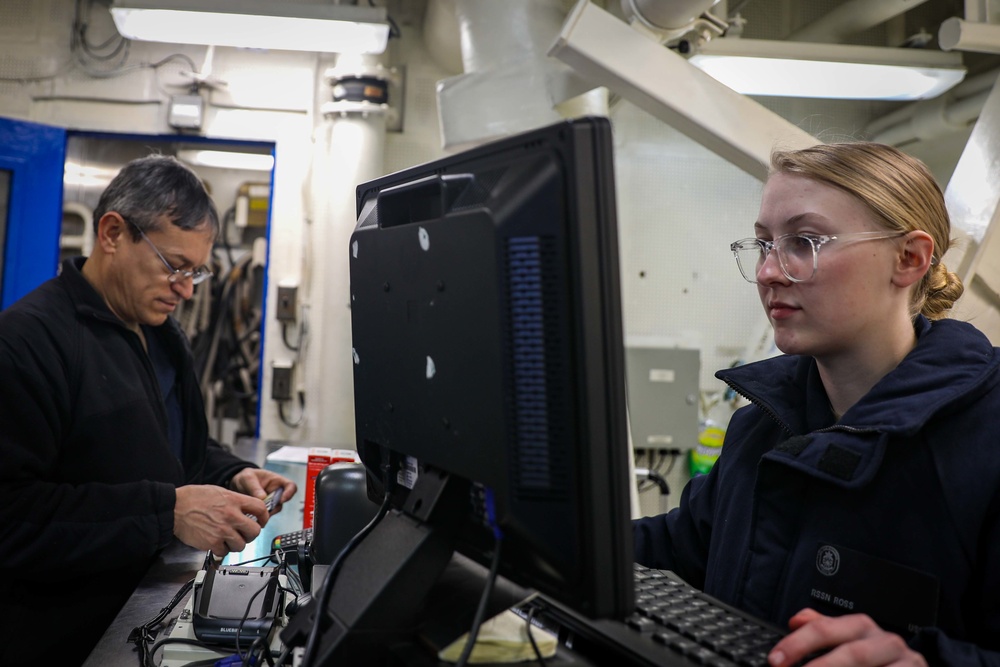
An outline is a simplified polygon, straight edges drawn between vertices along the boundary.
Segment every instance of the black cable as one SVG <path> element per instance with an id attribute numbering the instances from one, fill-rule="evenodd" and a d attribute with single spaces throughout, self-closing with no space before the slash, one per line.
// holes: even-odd
<path id="1" fill-rule="evenodd" d="M 261 561 L 268 561 L 272 559 L 272 554 L 268 554 L 267 556 L 263 556 L 251 559 L 230 565 L 232 567 L 240 567 L 252 564 L 253 563 Z M 279 561 L 279 567 L 281 564 Z"/>
<path id="2" fill-rule="evenodd" d="M 304 406 L 305 400 L 303 392 L 298 392 L 299 406 L 300 414 L 298 420 L 294 421 L 289 420 L 286 415 L 284 409 L 284 404 L 288 401 L 278 401 L 278 406 L 279 417 L 284 424 L 292 428 L 296 428 L 301 424 L 304 410 Z"/>
<path id="3" fill-rule="evenodd" d="M 240 646 L 241 633 L 245 624 L 249 618 L 254 600 L 271 585 L 270 577 L 269 577 L 262 587 L 255 592 L 251 596 L 247 604 L 246 609 L 237 627 L 235 641 L 237 655 L 243 656 Z M 256 642 L 255 639 L 248 650 L 248 655 L 252 652 L 253 646 Z M 277 577 L 276 571 L 271 577 Z M 283 601 L 281 599 L 279 606 Z M 265 634 L 269 634 L 270 630 Z"/>
<path id="4" fill-rule="evenodd" d="M 288 349 L 292 351 L 299 351 L 301 346 L 301 331 L 300 331 L 298 344 L 293 345 L 288 341 L 287 334 L 287 321 L 282 321 L 282 338 L 283 342 Z"/>
<path id="5" fill-rule="evenodd" d="M 356 547 L 382 520 L 387 514 L 391 503 L 394 473 L 393 466 L 386 465 L 384 469 L 385 478 L 384 482 L 385 488 L 383 501 L 376 514 L 367 525 L 350 540 L 340 551 L 329 569 L 317 602 L 316 611 L 316 619 L 311 629 L 299 667 L 311 667 L 319 642 L 320 628 L 322 624 L 321 620 L 326 611 L 332 591 L 335 580 L 346 558 Z"/>
<path id="6" fill-rule="evenodd" d="M 534 637 L 532 631 L 532 622 L 536 609 L 535 605 L 531 605 L 526 618 L 526 626 L 529 640 L 535 654 L 537 662 L 543 667 L 545 667 L 546 662 Z"/>
<path id="7" fill-rule="evenodd" d="M 674 467 L 682 452 L 678 448 L 670 451 L 671 456 L 670 461 L 666 470 L 661 473 L 665 476 L 669 475 L 672 471 Z"/>
<path id="8" fill-rule="evenodd" d="M 266 637 L 258 637 L 252 644 L 246 655 L 242 657 L 241 663 L 241 667 L 248 667 L 251 665 L 260 664 L 253 661 L 254 652 L 259 649 L 261 658 L 273 667 L 274 663 L 270 654 L 270 650 L 266 643 Z"/>
<path id="9" fill-rule="evenodd" d="M 83 16 L 82 0 L 77 0 L 75 4 L 70 49 L 76 60 L 84 68 L 88 75 L 97 78 L 104 76 L 120 74 L 129 56 L 130 46 L 130 41 L 120 36 L 114 36 L 101 45 L 91 45 L 87 38 L 87 34 L 89 15 L 93 0 L 89 0 L 87 6 L 87 18 Z M 97 71 L 86 69 L 93 61 L 106 63 L 112 60 L 117 60 L 108 71 Z M 113 51 L 109 53 L 97 53 L 106 48 L 115 40 L 117 40 Z"/>
<path id="10" fill-rule="evenodd" d="M 494 552 L 487 581 L 482 594 L 465 647 L 457 662 L 455 667 L 465 667 L 474 648 L 479 631 L 484 619 L 489 600 L 497 577 L 500 559 L 502 539 L 497 538 L 495 541 Z"/>
<path id="11" fill-rule="evenodd" d="M 191 579 L 182 586 L 165 607 L 160 610 L 154 618 L 140 626 L 133 628 L 126 641 L 136 644 L 141 667 L 153 667 L 152 652 L 148 647 L 149 642 L 153 640 L 153 631 L 179 603 L 192 588 L 195 580 Z"/>

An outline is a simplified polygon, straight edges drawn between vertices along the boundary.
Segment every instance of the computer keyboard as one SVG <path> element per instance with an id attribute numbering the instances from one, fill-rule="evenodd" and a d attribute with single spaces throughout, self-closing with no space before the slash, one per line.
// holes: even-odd
<path id="1" fill-rule="evenodd" d="M 702 665 L 710 667 L 767 667 L 767 653 L 786 632 L 710 596 L 689 585 L 672 572 L 648 568 L 635 564 L 636 610 L 624 620 L 588 619 L 548 599 L 536 599 L 533 603 L 538 624 L 555 634 L 563 645 L 601 665 L 614 663 L 621 666 L 662 667 Z"/>
<path id="2" fill-rule="evenodd" d="M 685 583 L 673 573 L 646 568 L 635 564 L 636 612 L 626 620 L 626 625 L 637 632 L 650 634 L 652 640 L 699 664 L 722 667 L 737 665 L 741 667 L 767 667 L 767 653 L 785 633 L 778 629 L 720 602 Z"/>

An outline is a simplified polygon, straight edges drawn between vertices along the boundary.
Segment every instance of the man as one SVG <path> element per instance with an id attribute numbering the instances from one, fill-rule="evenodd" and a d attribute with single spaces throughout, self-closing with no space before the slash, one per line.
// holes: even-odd
<path id="1" fill-rule="evenodd" d="M 150 156 L 127 164 L 104 191 L 94 212 L 95 248 L 89 257 L 64 261 L 60 273 L 0 314 L 0 534 L 6 542 L 0 556 L 0 664 L 35 664 L 41 655 L 65 665 L 81 665 L 158 553 L 174 539 L 221 556 L 239 551 L 256 537 L 269 516 L 261 499 L 280 486 L 286 501 L 296 492 L 295 483 L 231 455 L 210 438 L 188 340 L 170 315 L 210 274 L 206 268 L 219 227 L 218 213 L 196 175 L 172 157 Z"/>

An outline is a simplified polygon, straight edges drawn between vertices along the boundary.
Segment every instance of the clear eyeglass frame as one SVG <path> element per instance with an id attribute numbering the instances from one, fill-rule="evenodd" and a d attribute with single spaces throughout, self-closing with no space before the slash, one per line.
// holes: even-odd
<path id="1" fill-rule="evenodd" d="M 838 241 L 845 243 L 890 239 L 904 236 L 907 232 L 895 231 L 870 231 L 824 235 L 793 233 L 780 236 L 772 241 L 756 238 L 747 238 L 733 242 L 730 247 L 735 257 L 740 271 L 745 280 L 753 284 L 758 284 L 757 274 L 772 250 L 777 252 L 778 263 L 784 276 L 793 283 L 807 282 L 814 277 L 818 267 L 818 258 L 820 249 L 827 244 Z"/>
<path id="2" fill-rule="evenodd" d="M 173 267 L 165 258 L 156 246 L 138 226 L 133 222 L 122 216 L 122 219 L 129 223 L 138 231 L 140 235 L 153 250 L 168 271 L 168 282 L 173 284 L 184 280 L 191 279 L 193 285 L 197 285 L 207 280 L 212 277 L 213 273 L 204 266 L 191 270 L 184 270 Z"/>

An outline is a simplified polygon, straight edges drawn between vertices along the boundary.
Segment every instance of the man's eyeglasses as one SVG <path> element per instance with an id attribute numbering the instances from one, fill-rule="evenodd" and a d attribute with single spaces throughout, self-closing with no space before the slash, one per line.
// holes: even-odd
<path id="1" fill-rule="evenodd" d="M 757 275 L 771 250 L 776 250 L 779 265 L 786 278 L 795 283 L 805 282 L 813 278 L 817 270 L 819 250 L 825 245 L 836 241 L 845 242 L 856 242 L 894 238 L 905 235 L 907 232 L 891 232 L 871 231 L 828 235 L 794 234 L 783 235 L 771 241 L 755 238 L 749 238 L 736 241 L 731 244 L 731 249 L 737 261 L 741 274 L 749 283 L 757 283 Z"/>
<path id="2" fill-rule="evenodd" d="M 197 285 L 212 277 L 213 273 L 204 266 L 191 270 L 186 270 L 178 269 L 172 266 L 153 243 L 137 225 L 126 218 L 121 218 L 134 227 L 154 251 L 163 264 L 169 272 L 168 279 L 169 283 L 176 283 L 183 280 L 191 279 L 193 285 Z"/>

